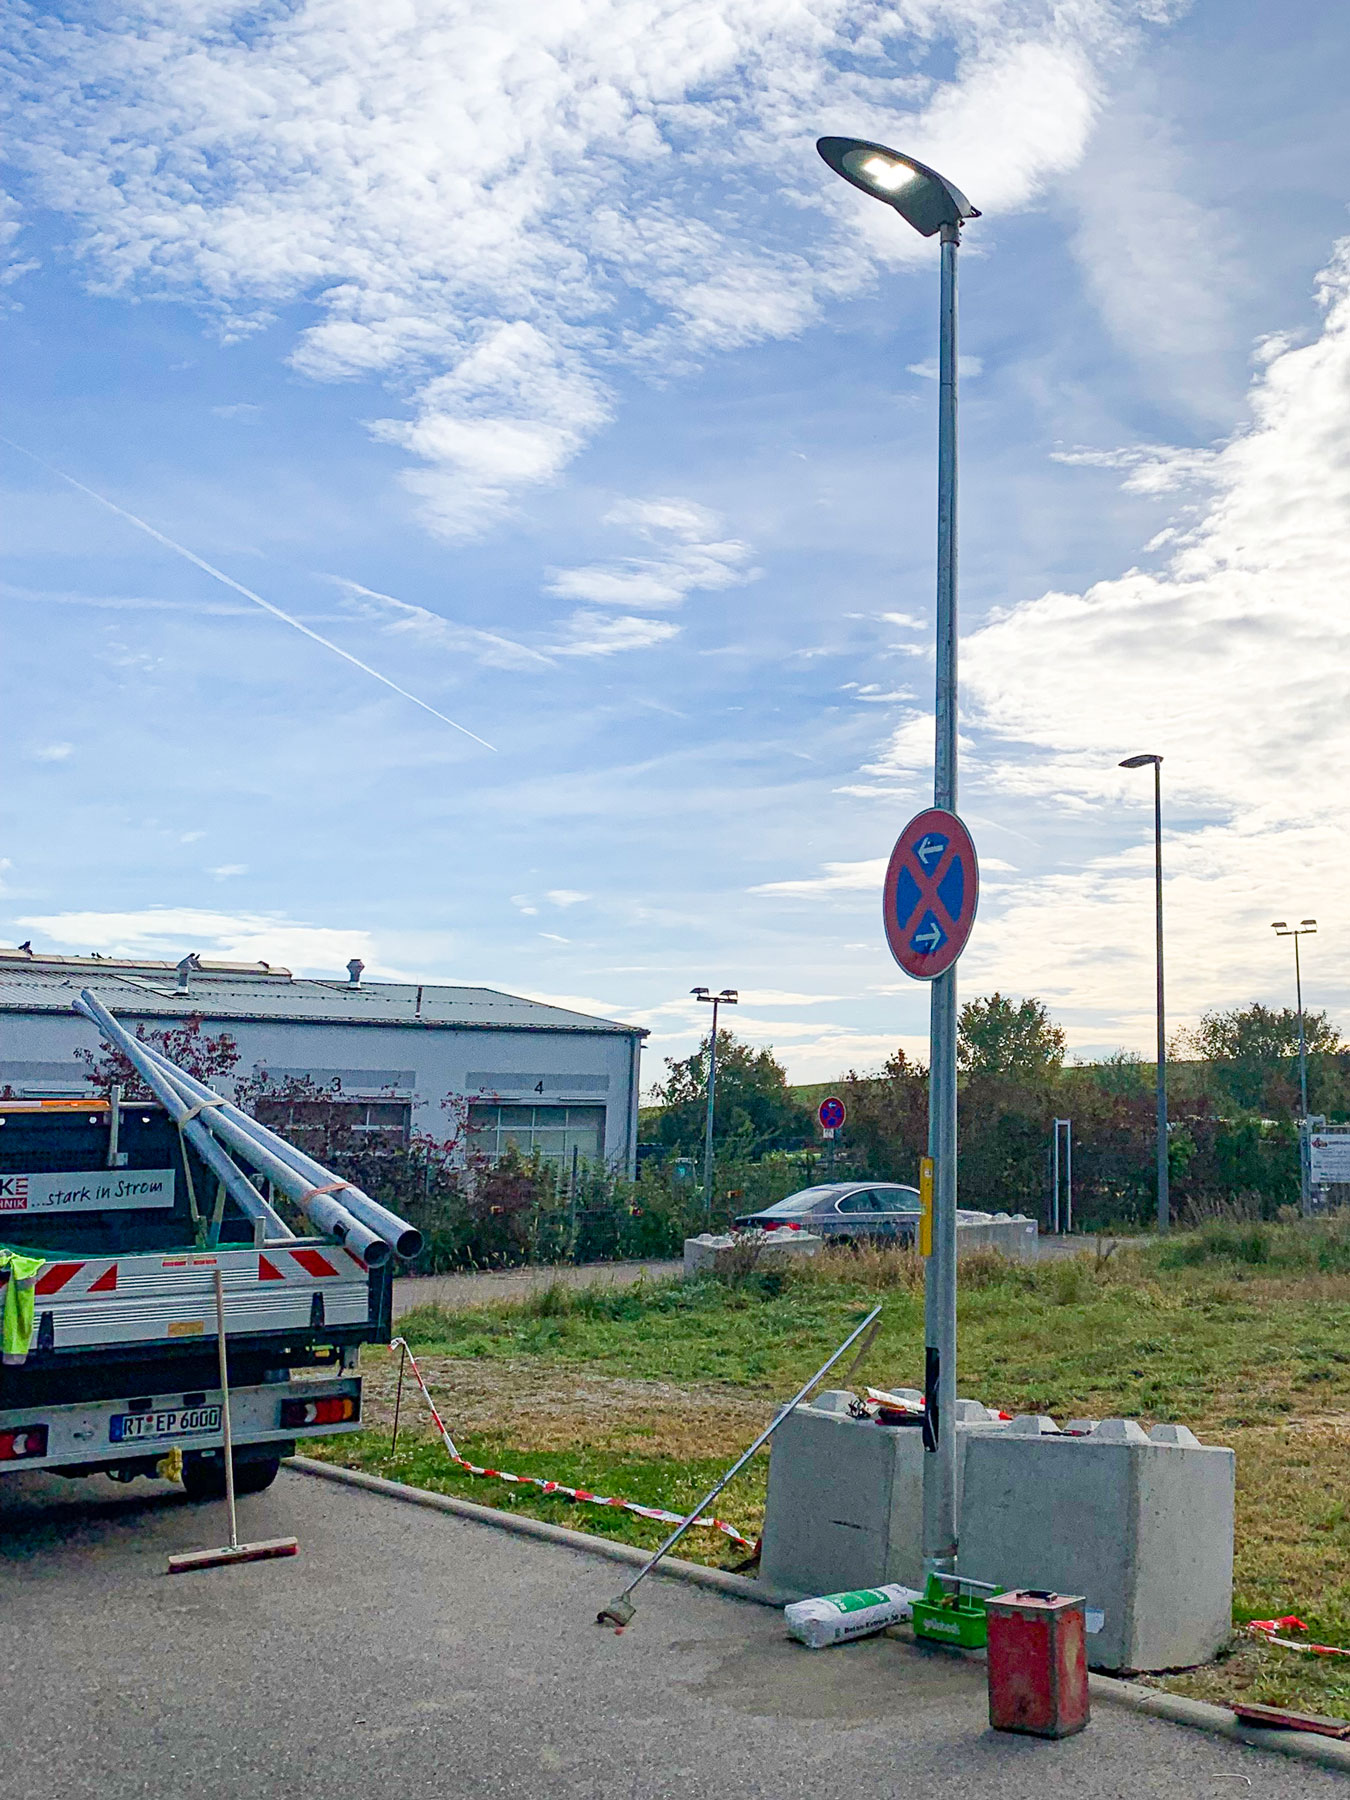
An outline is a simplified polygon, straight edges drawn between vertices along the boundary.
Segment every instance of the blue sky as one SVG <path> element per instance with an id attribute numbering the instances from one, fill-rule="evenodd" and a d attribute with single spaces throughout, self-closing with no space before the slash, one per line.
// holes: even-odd
<path id="1" fill-rule="evenodd" d="M 302 970 L 485 982 L 649 1024 L 649 1075 L 696 1040 L 695 982 L 742 990 L 738 1027 L 814 1080 L 925 1046 L 927 996 L 889 962 L 879 924 L 880 874 L 897 830 L 931 793 L 936 247 L 830 176 L 812 146 L 822 131 L 878 137 L 941 166 L 982 209 L 962 253 L 963 810 L 981 849 L 985 888 L 962 989 L 1040 995 L 1083 1055 L 1151 1044 L 1151 852 L 1148 780 L 1115 767 L 1137 749 L 1165 754 L 1170 1018 L 1184 1028 L 1210 1006 L 1288 999 L 1292 975 L 1271 918 L 1318 916 L 1307 990 L 1350 1028 L 1342 773 L 1350 747 L 1350 199 L 1344 106 L 1350 47 L 1340 8 L 1243 0 L 902 0 L 892 5 L 772 0 L 580 0 L 497 11 L 456 1 L 138 4 L 20 10 L 3 61 L 11 117 L 3 425 L 5 805 L 0 939 L 60 950 L 261 957 Z M 356 660 L 358 668 L 162 542 L 166 537 Z"/>

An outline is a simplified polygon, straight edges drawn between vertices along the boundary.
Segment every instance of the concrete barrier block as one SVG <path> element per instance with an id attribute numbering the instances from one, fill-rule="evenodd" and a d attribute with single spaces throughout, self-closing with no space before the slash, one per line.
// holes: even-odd
<path id="1" fill-rule="evenodd" d="M 762 1578 L 775 1586 L 818 1595 L 895 1582 L 911 1587 L 922 1587 L 922 1487 L 924 1454 L 921 1429 L 916 1426 L 888 1427 L 813 1405 L 800 1407 L 779 1428 L 772 1440 L 761 1563 Z M 965 1448 L 974 1435 L 1008 1429 L 977 1401 L 962 1399 L 957 1401 L 958 1484 L 961 1478 Z"/>
<path id="2" fill-rule="evenodd" d="M 683 1274 L 685 1278 L 706 1273 L 725 1275 L 759 1269 L 781 1268 L 790 1262 L 814 1255 L 821 1249 L 824 1240 L 818 1235 L 802 1231 L 766 1234 L 758 1241 L 752 1233 L 714 1235 L 706 1233 L 684 1241 Z"/>
<path id="3" fill-rule="evenodd" d="M 1168 1438 L 1149 1438 L 1134 1421 L 1106 1420 L 1085 1436 L 1009 1430 L 971 1436 L 965 1453 L 959 1565 L 961 1572 L 978 1580 L 1085 1595 L 1087 1609 L 1103 1613 L 1102 1629 L 1087 1639 L 1091 1665 L 1108 1670 L 1153 1670 L 1190 1666 L 1210 1660 L 1231 1635 L 1235 1459 L 1231 1448 L 1200 1445 L 1185 1428 L 1168 1427 Z"/>
<path id="4" fill-rule="evenodd" d="M 1024 1215 L 993 1214 L 960 1208 L 957 1221 L 957 1239 L 958 1255 L 979 1248 L 992 1248 L 1013 1260 L 1034 1261 L 1037 1256 L 1039 1226 L 1037 1221 Z"/>

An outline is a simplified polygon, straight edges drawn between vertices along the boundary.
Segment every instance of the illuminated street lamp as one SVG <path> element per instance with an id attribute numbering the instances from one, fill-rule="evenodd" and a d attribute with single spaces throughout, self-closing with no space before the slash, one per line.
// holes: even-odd
<path id="1" fill-rule="evenodd" d="M 707 1084 L 707 1100 L 704 1163 L 704 1189 L 705 1213 L 710 1223 L 712 1204 L 714 1165 L 713 1137 L 715 1101 L 718 1009 L 720 1005 L 734 1005 L 738 1003 L 738 991 L 726 988 L 714 996 L 707 987 L 694 987 L 691 992 L 698 1001 L 712 1004 L 713 1009 Z"/>
<path id="2" fill-rule="evenodd" d="M 980 214 L 950 181 L 914 158 L 865 139 L 826 137 L 817 142 L 818 153 L 833 171 L 864 193 L 888 205 L 924 237 L 941 236 L 940 299 L 935 739 L 934 806 L 955 811 L 957 794 L 957 256 L 962 222 Z M 927 1367 L 936 1370 L 936 1404 L 928 1408 L 925 1432 L 923 1553 L 928 1572 L 952 1573 L 957 1547 L 955 1415 L 956 1411 L 957 994 L 955 965 L 931 983 L 928 1153 L 934 1164 L 932 1255 L 926 1259 L 925 1332 Z"/>

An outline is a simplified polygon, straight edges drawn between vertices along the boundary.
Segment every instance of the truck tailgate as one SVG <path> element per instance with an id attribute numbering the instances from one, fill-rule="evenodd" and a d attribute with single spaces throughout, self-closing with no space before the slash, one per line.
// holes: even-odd
<path id="1" fill-rule="evenodd" d="M 226 1336 L 262 1334 L 366 1323 L 370 1312 L 368 1270 L 361 1260 L 333 1244 L 297 1241 L 285 1245 L 52 1260 L 40 1272 L 36 1283 L 34 1329 L 30 1347 L 56 1351 L 215 1337 L 214 1271 L 223 1273 Z"/>

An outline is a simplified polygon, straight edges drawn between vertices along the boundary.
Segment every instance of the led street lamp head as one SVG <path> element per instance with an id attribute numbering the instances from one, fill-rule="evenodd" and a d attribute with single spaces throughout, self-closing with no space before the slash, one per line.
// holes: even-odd
<path id="1" fill-rule="evenodd" d="M 823 137 L 817 141 L 818 152 L 833 171 L 862 191 L 889 204 L 926 238 L 934 235 L 944 227 L 959 228 L 964 220 L 981 216 L 960 191 L 940 174 L 913 158 L 876 143 L 849 138 Z"/>
<path id="2" fill-rule="evenodd" d="M 1129 757 L 1121 761 L 1118 766 L 1129 769 L 1133 769 L 1153 764 L 1160 764 L 1163 759 L 1161 755 L 1146 753 Z"/>

